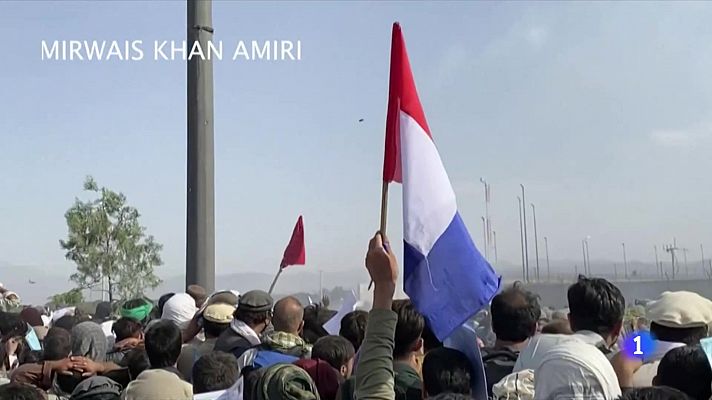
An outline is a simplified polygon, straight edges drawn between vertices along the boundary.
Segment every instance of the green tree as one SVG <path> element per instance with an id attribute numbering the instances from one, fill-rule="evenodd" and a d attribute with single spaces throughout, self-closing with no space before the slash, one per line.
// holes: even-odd
<path id="1" fill-rule="evenodd" d="M 83 302 L 84 302 L 84 297 L 81 289 L 76 288 L 64 293 L 57 294 L 51 297 L 51 303 L 57 307 L 67 307 L 76 306 Z"/>
<path id="2" fill-rule="evenodd" d="M 68 230 L 68 239 L 59 241 L 62 249 L 66 251 L 65 257 L 76 264 L 77 272 L 71 275 L 71 280 L 77 284 L 79 289 L 102 287 L 109 295 L 109 300 L 136 298 L 142 296 L 145 289 L 157 287 L 161 281 L 154 273 L 154 267 L 162 265 L 160 254 L 163 246 L 156 242 L 153 236 L 146 234 L 146 228 L 140 225 L 139 220 L 140 214 L 135 208 L 127 205 L 125 196 L 104 187 L 99 187 L 93 178 L 89 176 L 84 183 L 84 191 L 92 193 L 93 198 L 87 201 L 76 199 L 74 204 L 65 214 Z M 104 288 L 104 281 L 109 285 Z"/>

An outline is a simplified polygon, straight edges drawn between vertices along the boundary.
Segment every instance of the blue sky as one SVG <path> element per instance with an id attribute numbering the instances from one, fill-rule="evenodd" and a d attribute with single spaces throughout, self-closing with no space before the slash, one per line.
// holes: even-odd
<path id="1" fill-rule="evenodd" d="M 627 242 L 629 259 L 653 260 L 652 245 L 671 241 L 674 236 L 695 255 L 700 243 L 708 243 L 712 254 L 712 210 L 709 206 L 712 139 L 712 5 L 701 3 L 513 3 L 214 2 L 215 38 L 229 45 L 240 40 L 302 40 L 302 62 L 222 61 L 215 63 L 216 258 L 218 273 L 276 269 L 298 213 L 304 214 L 309 265 L 326 270 L 361 268 L 367 238 L 377 230 L 391 22 L 401 21 L 424 111 L 456 192 L 460 210 L 477 242 L 481 242 L 482 188 L 478 177 L 485 176 L 492 185 L 492 216 L 501 259 L 517 263 L 520 257 L 517 205 L 519 182 L 528 185 L 527 200 L 537 203 L 539 236 L 549 236 L 552 259 L 580 259 L 580 239 L 591 235 L 591 258 L 620 259 L 620 242 Z M 91 174 L 102 184 L 125 193 L 142 214 L 142 221 L 164 246 L 165 275 L 181 274 L 184 264 L 185 228 L 185 64 L 181 62 L 50 62 L 40 60 L 40 40 L 184 40 L 186 6 L 181 2 L 24 2 L 1 2 L 3 49 L 0 100 L 0 261 L 16 265 L 46 266 L 71 271 L 57 243 L 66 233 L 63 214 L 80 192 L 84 176 Z M 400 189 L 391 192 L 391 240 L 400 241 Z"/>

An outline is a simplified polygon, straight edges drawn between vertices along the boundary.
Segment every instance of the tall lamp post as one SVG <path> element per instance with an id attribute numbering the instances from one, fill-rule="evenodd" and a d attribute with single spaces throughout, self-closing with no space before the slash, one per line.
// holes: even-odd
<path id="1" fill-rule="evenodd" d="M 550 270 L 549 253 L 548 238 L 547 236 L 544 237 L 545 245 L 546 260 L 547 266 L 547 281 L 551 281 Z"/>
<path id="2" fill-rule="evenodd" d="M 624 276 L 627 281 L 628 278 L 628 269 L 626 252 L 626 248 L 625 243 L 622 243 L 623 256 L 624 268 Z"/>
<path id="3" fill-rule="evenodd" d="M 538 282 L 540 279 L 539 252 L 538 254 L 538 237 L 537 228 L 536 211 L 535 206 L 532 202 L 531 204 L 532 212 L 534 229 L 535 241 L 536 271 L 536 278 Z"/>
<path id="4" fill-rule="evenodd" d="M 522 200 L 519 196 L 517 197 L 518 201 L 519 222 L 520 228 L 520 240 L 521 246 L 522 268 L 522 274 L 523 272 L 522 278 L 525 283 L 527 281 L 526 276 L 526 268 L 525 251 L 524 232 L 523 228 L 522 209 Z"/>
<path id="5" fill-rule="evenodd" d="M 213 67 L 211 58 L 191 57 L 187 62 L 187 171 L 186 244 L 186 285 L 198 284 L 204 287 L 207 293 L 213 293 L 215 284 L 214 207 L 214 155 L 213 102 Z M 202 49 L 207 49 L 213 35 L 212 20 L 212 0 L 187 0 L 187 44 L 192 47 L 194 42 L 199 42 Z"/>
<path id="6" fill-rule="evenodd" d="M 526 210 L 525 187 L 523 184 L 520 184 L 522 196 L 521 197 L 521 204 L 523 225 L 524 239 L 524 248 L 526 271 L 526 281 L 529 282 L 529 267 L 528 248 L 527 227 Z"/>

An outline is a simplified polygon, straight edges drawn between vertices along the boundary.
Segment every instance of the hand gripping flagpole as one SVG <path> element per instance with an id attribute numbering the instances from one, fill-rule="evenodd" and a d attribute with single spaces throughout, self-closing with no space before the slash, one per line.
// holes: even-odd
<path id="1" fill-rule="evenodd" d="M 379 232 L 384 241 L 386 237 L 387 218 L 388 198 L 388 194 L 389 182 L 384 180 L 382 184 L 381 208 L 380 221 L 380 227 Z M 371 281 L 368 287 L 370 291 L 373 285 L 373 281 Z M 391 251 L 388 248 L 387 251 Z"/>

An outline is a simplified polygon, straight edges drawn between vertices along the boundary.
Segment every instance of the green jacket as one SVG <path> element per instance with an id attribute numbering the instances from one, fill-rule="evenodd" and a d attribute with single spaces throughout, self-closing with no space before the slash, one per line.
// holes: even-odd
<path id="1" fill-rule="evenodd" d="M 397 314 L 390 310 L 375 309 L 370 312 L 364 340 L 360 350 L 360 356 L 355 377 L 355 400 L 395 400 L 393 359 L 394 337 L 397 320 Z"/>
<path id="2" fill-rule="evenodd" d="M 406 363 L 400 362 L 395 362 L 393 367 L 395 375 L 395 380 L 394 385 L 396 400 L 422 400 L 422 381 L 416 370 Z"/>

